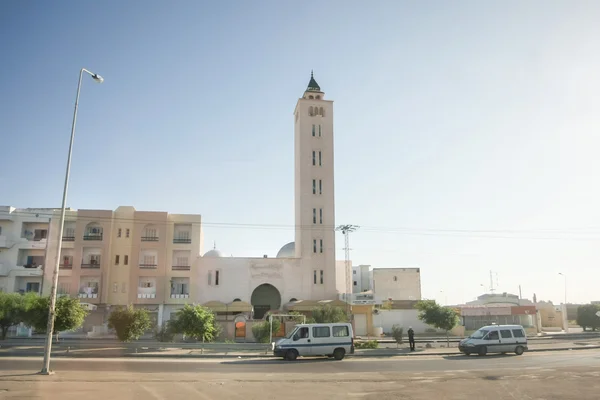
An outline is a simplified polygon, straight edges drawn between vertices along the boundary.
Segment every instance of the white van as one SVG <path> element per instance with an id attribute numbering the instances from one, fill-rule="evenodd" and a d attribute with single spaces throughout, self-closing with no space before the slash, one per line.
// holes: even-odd
<path id="1" fill-rule="evenodd" d="M 284 338 L 272 343 L 272 348 L 274 356 L 283 358 L 289 361 L 293 361 L 299 356 L 326 356 L 335 358 L 337 360 L 342 360 L 346 354 L 354 354 L 354 344 L 352 326 L 350 323 L 324 323 L 322 324 L 299 324 Z"/>
<path id="2" fill-rule="evenodd" d="M 522 355 L 528 349 L 527 338 L 524 328 L 520 325 L 490 325 L 481 328 L 470 336 L 459 343 L 459 351 L 467 355 L 474 353 L 483 356 L 489 353 L 503 353 L 513 352 L 518 355 Z"/>

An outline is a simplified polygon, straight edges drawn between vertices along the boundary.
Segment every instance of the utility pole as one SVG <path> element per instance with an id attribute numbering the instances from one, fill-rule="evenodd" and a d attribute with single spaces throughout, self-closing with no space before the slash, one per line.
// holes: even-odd
<path id="1" fill-rule="evenodd" d="M 345 242 L 345 260 L 346 282 L 346 287 L 345 300 L 347 304 L 347 312 L 349 318 L 351 314 L 352 290 L 352 269 L 350 256 L 349 233 L 357 230 L 360 227 L 356 225 L 341 225 L 336 228 L 337 231 L 341 231 L 344 236 Z"/>

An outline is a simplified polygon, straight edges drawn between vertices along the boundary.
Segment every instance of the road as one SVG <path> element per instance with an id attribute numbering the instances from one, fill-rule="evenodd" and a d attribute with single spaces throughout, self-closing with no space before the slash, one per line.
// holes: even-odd
<path id="1" fill-rule="evenodd" d="M 458 400 L 477 396 L 492 400 L 501 399 L 598 399 L 600 391 L 600 353 L 596 350 L 526 354 L 522 357 L 512 355 L 479 357 L 451 356 L 442 357 L 428 356 L 408 358 L 354 359 L 335 361 L 320 359 L 305 359 L 293 363 L 277 360 L 173 359 L 54 359 L 53 365 L 56 375 L 46 377 L 33 374 L 41 367 L 41 359 L 0 357 L 0 398 L 29 398 L 66 399 L 70 398 L 151 399 L 192 398 L 205 400 L 238 399 L 333 399 L 345 397 L 352 399 L 439 399 Z"/>

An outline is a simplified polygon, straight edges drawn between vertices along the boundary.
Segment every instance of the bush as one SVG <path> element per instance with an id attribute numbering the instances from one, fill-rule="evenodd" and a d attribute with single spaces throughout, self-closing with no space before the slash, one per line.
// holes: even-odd
<path id="1" fill-rule="evenodd" d="M 145 332 L 151 328 L 151 321 L 147 311 L 143 309 L 139 309 L 135 310 L 132 306 L 115 310 L 109 315 L 109 328 L 114 329 L 116 332 L 118 339 L 123 342 L 128 342 L 139 339 Z"/>
<path id="2" fill-rule="evenodd" d="M 307 319 L 307 323 L 329 323 L 347 322 L 348 320 L 346 312 L 342 308 L 338 307 L 334 307 L 327 305 L 321 307 L 317 307 L 312 310 L 312 317 L 309 322 L 309 319 Z"/>
<path id="3" fill-rule="evenodd" d="M 82 326 L 88 311 L 83 307 L 78 299 L 67 297 L 61 297 L 56 300 L 55 307 L 54 334 L 58 334 L 58 332 L 69 331 L 75 330 Z M 42 297 L 35 295 L 29 297 L 29 304 L 24 315 L 24 322 L 31 327 L 37 332 L 42 333 L 46 332 L 48 323 L 50 301 L 49 297 Z"/>
<path id="4" fill-rule="evenodd" d="M 169 322 L 164 322 L 159 328 L 158 325 L 155 329 L 154 334 L 155 339 L 160 342 L 173 342 L 175 334 L 170 326 Z"/>
<path id="5" fill-rule="evenodd" d="M 393 325 L 392 328 L 392 332 L 391 334 L 395 341 L 396 341 L 397 345 L 399 345 L 403 343 L 403 327 L 401 327 L 398 325 Z"/>
<path id="6" fill-rule="evenodd" d="M 592 304 L 586 304 L 578 307 L 577 314 L 577 324 L 582 327 L 584 331 L 588 328 L 590 328 L 594 331 L 598 328 L 600 328 L 600 318 L 596 314 L 600 309 L 600 305 Z"/>
<path id="7" fill-rule="evenodd" d="M 264 321 L 260 323 L 257 323 L 252 326 L 252 332 L 256 341 L 260 343 L 269 343 L 270 337 L 271 332 L 275 333 L 280 329 L 281 323 L 279 319 L 273 318 L 272 323 L 272 332 L 271 329 L 270 321 Z"/>
<path id="8" fill-rule="evenodd" d="M 374 340 L 369 340 L 371 341 L 365 341 L 355 342 L 355 348 L 360 349 L 377 349 L 379 345 L 378 341 Z"/>
<path id="9" fill-rule="evenodd" d="M 210 342 L 216 339 L 219 335 L 221 326 L 216 321 L 215 314 L 208 308 L 197 305 L 186 304 L 182 309 L 178 310 L 174 319 L 169 323 L 173 333 L 182 334 L 195 340 L 205 342 Z"/>

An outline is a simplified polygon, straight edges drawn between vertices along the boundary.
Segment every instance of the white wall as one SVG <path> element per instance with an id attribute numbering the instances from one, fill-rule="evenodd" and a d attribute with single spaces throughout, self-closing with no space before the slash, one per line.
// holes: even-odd
<path id="1" fill-rule="evenodd" d="M 379 313 L 373 315 L 373 328 L 382 327 L 384 333 L 390 333 L 393 325 L 398 325 L 404 329 L 405 335 L 411 325 L 416 334 L 426 333 L 426 329 L 433 329 L 433 327 L 427 325 L 418 319 L 418 310 L 379 310 Z"/>
<path id="2" fill-rule="evenodd" d="M 421 300 L 421 290 L 420 269 L 416 268 L 373 268 L 373 290 L 377 298 L 399 300 Z"/>

